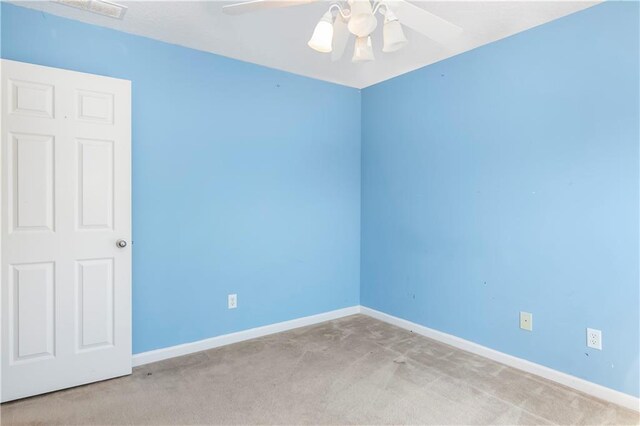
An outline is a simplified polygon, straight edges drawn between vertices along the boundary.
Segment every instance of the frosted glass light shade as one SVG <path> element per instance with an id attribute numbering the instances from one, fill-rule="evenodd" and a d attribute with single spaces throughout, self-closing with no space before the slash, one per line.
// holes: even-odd
<path id="1" fill-rule="evenodd" d="M 370 35 L 366 37 L 357 37 L 355 43 L 354 54 L 351 62 L 357 63 L 362 62 L 371 61 L 375 59 L 373 52 L 371 39 Z"/>
<path id="2" fill-rule="evenodd" d="M 385 21 L 383 29 L 383 52 L 388 53 L 397 51 L 404 47 L 408 43 L 400 23 L 397 19 L 392 21 Z"/>
<path id="3" fill-rule="evenodd" d="M 333 31 L 332 15 L 330 10 L 323 15 L 323 16 L 318 23 L 315 28 L 312 36 L 308 43 L 309 47 L 321 53 L 328 53 L 332 51 Z"/>

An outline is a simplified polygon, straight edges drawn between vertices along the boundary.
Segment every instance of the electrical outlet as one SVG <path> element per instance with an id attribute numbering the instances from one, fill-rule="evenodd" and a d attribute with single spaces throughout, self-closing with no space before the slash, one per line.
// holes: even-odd
<path id="1" fill-rule="evenodd" d="M 532 331 L 532 313 L 524 312 L 520 312 L 520 328 L 524 330 Z"/>
<path id="2" fill-rule="evenodd" d="M 233 309 L 237 308 L 237 294 L 229 294 L 228 297 L 228 309 Z"/>
<path id="3" fill-rule="evenodd" d="M 602 332 L 599 330 L 587 328 L 587 346 L 594 349 L 602 350 Z"/>

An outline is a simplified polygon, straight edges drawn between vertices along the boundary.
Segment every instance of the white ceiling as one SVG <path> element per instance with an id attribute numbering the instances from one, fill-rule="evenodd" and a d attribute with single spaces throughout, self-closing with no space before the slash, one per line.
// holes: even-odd
<path id="1" fill-rule="evenodd" d="M 376 61 L 357 64 L 352 63 L 353 41 L 351 40 L 343 58 L 337 62 L 331 62 L 330 55 L 314 52 L 306 44 L 318 20 L 327 9 L 326 1 L 286 8 L 266 10 L 235 16 L 222 14 L 221 7 L 234 1 L 119 1 L 129 8 L 123 21 L 116 20 L 51 2 L 39 1 L 13 1 L 18 5 L 85 22 L 213 53 L 302 75 L 358 88 L 363 88 L 471 49 L 503 38 L 597 4 L 599 1 L 477 1 L 412 1 L 417 5 L 463 28 L 463 35 L 452 45 L 444 46 L 408 29 L 404 29 L 410 44 L 396 53 L 386 54 L 381 52 L 382 37 L 380 24 L 373 36 Z"/>

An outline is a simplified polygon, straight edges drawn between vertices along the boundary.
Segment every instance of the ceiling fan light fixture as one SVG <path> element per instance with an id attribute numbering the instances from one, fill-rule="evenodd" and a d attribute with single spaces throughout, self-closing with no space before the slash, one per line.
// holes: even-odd
<path id="1" fill-rule="evenodd" d="M 351 13 L 348 24 L 348 28 L 350 32 L 358 37 L 364 37 L 369 35 L 374 31 L 377 26 L 377 20 L 374 15 L 372 6 L 369 0 L 352 0 L 348 3 L 350 4 Z"/>
<path id="2" fill-rule="evenodd" d="M 330 9 L 322 17 L 315 28 L 312 36 L 308 43 L 308 46 L 317 51 L 323 53 L 329 53 L 332 51 L 333 31 L 333 17 Z"/>
<path id="3" fill-rule="evenodd" d="M 403 31 L 402 26 L 393 12 L 392 13 L 388 8 L 385 14 L 385 20 L 383 28 L 383 52 L 388 53 L 397 51 L 404 47 L 408 42 Z"/>
<path id="4" fill-rule="evenodd" d="M 352 58 L 352 62 L 357 63 L 371 61 L 375 59 L 372 47 L 371 37 L 367 36 L 365 37 L 357 37 L 355 43 L 354 54 Z"/>

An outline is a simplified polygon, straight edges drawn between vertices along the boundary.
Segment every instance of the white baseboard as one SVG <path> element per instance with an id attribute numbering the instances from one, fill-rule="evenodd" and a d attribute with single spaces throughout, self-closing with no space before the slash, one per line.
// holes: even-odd
<path id="1" fill-rule="evenodd" d="M 214 337 L 202 340 L 136 354 L 133 355 L 132 365 L 135 367 L 150 363 L 214 348 L 235 343 L 272 334 L 319 323 L 355 314 L 360 313 L 360 306 L 353 306 L 345 308 L 314 315 L 268 325 Z"/>
<path id="2" fill-rule="evenodd" d="M 335 319 L 355 314 L 361 313 L 401 328 L 409 330 L 421 335 L 501 363 L 520 370 L 539 376 L 601 399 L 640 412 L 640 399 L 635 397 L 553 369 L 507 354 L 449 334 L 439 331 L 363 306 L 353 306 L 328 312 L 241 331 L 198 341 L 150 351 L 133 355 L 132 363 L 134 367 L 243 341 Z"/>
<path id="3" fill-rule="evenodd" d="M 473 342 L 408 321 L 361 305 L 360 309 L 361 313 L 390 324 L 416 333 L 452 346 L 484 357 L 523 371 L 539 376 L 601 399 L 640 412 L 640 399 L 635 397 L 547 367 L 491 349 Z"/>

